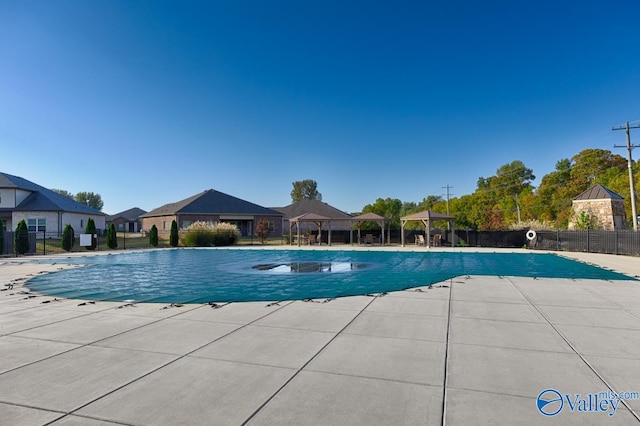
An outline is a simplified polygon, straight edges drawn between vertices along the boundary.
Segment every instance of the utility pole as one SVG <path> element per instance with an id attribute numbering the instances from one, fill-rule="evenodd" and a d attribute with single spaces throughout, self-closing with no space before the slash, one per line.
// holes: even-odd
<path id="1" fill-rule="evenodd" d="M 636 197 L 635 192 L 634 185 L 632 153 L 633 148 L 640 147 L 640 145 L 633 145 L 631 142 L 630 129 L 636 129 L 640 128 L 640 126 L 630 126 L 628 120 L 625 127 L 613 127 L 612 130 L 626 130 L 627 143 L 626 146 L 620 145 L 614 145 L 615 148 L 627 148 L 628 154 L 628 167 L 629 173 L 630 191 L 633 222 L 634 231 L 638 231 L 638 220 L 635 199 Z"/>
<path id="2" fill-rule="evenodd" d="M 447 184 L 448 185 L 441 187 L 444 189 L 446 189 L 446 202 L 447 216 L 451 215 L 450 214 L 449 205 L 450 194 L 451 195 L 449 190 L 454 187 Z M 451 222 L 448 221 L 447 224 L 447 229 L 451 230 Z"/>
<path id="3" fill-rule="evenodd" d="M 449 203 L 450 195 L 451 195 L 449 191 L 453 186 L 448 185 L 441 187 L 444 189 L 446 189 L 446 201 L 447 215 L 450 215 L 449 207 Z"/>

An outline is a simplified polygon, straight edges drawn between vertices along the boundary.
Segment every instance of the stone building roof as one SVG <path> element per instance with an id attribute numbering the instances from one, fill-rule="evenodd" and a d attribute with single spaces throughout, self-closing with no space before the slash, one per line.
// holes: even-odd
<path id="1" fill-rule="evenodd" d="M 600 184 L 596 184 L 579 195 L 573 199 L 577 201 L 584 200 L 609 199 L 623 200 L 623 197 Z"/>

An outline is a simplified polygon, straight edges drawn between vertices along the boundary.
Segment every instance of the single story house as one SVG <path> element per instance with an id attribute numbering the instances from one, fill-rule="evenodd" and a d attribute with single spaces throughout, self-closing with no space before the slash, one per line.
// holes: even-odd
<path id="1" fill-rule="evenodd" d="M 98 210 L 94 209 L 71 198 L 36 184 L 23 178 L 0 172 L 0 218 L 3 222 L 3 226 L 6 231 L 14 231 L 20 221 L 24 219 L 30 232 L 46 232 L 47 236 L 60 236 L 65 226 L 69 223 L 73 228 L 75 234 L 83 233 L 89 218 L 93 219 L 98 230 L 104 230 L 106 226 L 106 214 Z"/>
<path id="2" fill-rule="evenodd" d="M 140 232 L 142 229 L 142 221 L 139 217 L 147 212 L 146 211 L 136 207 L 134 208 L 106 217 L 106 225 L 114 224 L 117 232 L 131 232 L 129 233 Z"/>
<path id="3" fill-rule="evenodd" d="M 156 225 L 160 237 L 168 238 L 172 221 L 176 221 L 179 229 L 183 229 L 197 221 L 210 222 L 214 223 L 223 222 L 235 224 L 243 236 L 252 236 L 256 225 L 260 221 L 267 221 L 271 230 L 270 236 L 282 237 L 283 217 L 282 213 L 232 196 L 215 190 L 210 189 L 183 200 L 162 206 L 140 216 L 142 223 L 142 232 L 149 232 L 152 226 Z"/>

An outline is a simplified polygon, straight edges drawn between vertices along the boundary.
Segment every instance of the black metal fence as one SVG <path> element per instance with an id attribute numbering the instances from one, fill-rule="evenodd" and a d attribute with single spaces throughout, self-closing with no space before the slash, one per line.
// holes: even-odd
<path id="1" fill-rule="evenodd" d="M 532 249 L 544 250 L 567 251 L 631 255 L 640 255 L 640 232 L 629 230 L 608 231 L 602 230 L 592 230 L 578 231 L 558 230 L 554 231 L 551 230 L 547 231 L 535 231 L 535 238 L 527 242 L 527 246 Z"/>
<path id="2" fill-rule="evenodd" d="M 573 230 L 535 230 L 535 238 L 527 239 L 527 232 L 531 238 L 534 234 L 527 229 L 511 231 L 480 231 L 461 229 L 456 229 L 454 236 L 450 230 L 442 229 L 433 229 L 431 237 L 436 234 L 442 235 L 441 245 L 449 248 L 452 244 L 461 247 L 518 248 L 542 250 L 585 252 L 627 255 L 640 255 L 640 232 L 629 230 L 608 231 L 600 230 L 577 231 Z M 29 249 L 26 255 L 61 253 L 61 235 L 56 233 L 28 232 Z M 138 233 L 117 233 L 117 250 L 123 250 L 150 247 L 148 237 Z M 11 231 L 4 231 L 4 243 L 0 247 L 0 255 L 16 255 L 14 248 L 15 233 Z M 332 244 L 348 244 L 352 241 L 350 231 L 332 231 Z M 401 231 L 391 231 L 390 236 L 385 231 L 385 244 L 397 245 L 401 243 Z M 417 234 L 425 235 L 423 230 L 405 230 L 405 245 L 412 245 Z M 97 239 L 96 251 L 108 250 L 105 234 L 99 233 Z M 271 244 L 289 245 L 289 237 L 285 236 L 270 239 Z M 71 252 L 88 251 L 80 244 L 78 234 Z M 243 237 L 242 244 L 261 244 L 257 238 Z M 324 231 L 321 240 L 325 244 L 328 240 L 328 231 Z M 167 247 L 169 242 L 160 239 L 160 247 Z M 352 242 L 357 243 L 357 234 L 354 230 Z M 374 234 L 374 241 L 379 241 L 379 232 Z"/>
<path id="3" fill-rule="evenodd" d="M 28 251 L 20 254 L 29 255 L 43 255 L 64 252 L 62 248 L 62 237 L 60 233 L 41 232 L 33 232 L 31 231 L 27 233 L 29 242 Z M 150 247 L 148 236 L 144 236 L 140 233 L 117 233 L 117 248 L 118 250 Z M 16 231 L 4 231 L 4 237 L 2 246 L 0 246 L 0 256 L 16 255 L 15 244 Z M 95 238 L 96 246 L 94 250 L 108 250 L 105 232 L 98 231 Z M 87 248 L 81 245 L 80 236 L 76 234 L 71 252 L 78 252 L 87 251 Z M 162 246 L 166 245 L 162 240 Z"/>

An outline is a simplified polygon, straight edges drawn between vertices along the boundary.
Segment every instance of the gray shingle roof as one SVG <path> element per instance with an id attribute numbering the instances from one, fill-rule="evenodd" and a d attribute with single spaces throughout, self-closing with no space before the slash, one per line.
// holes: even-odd
<path id="1" fill-rule="evenodd" d="M 142 215 L 146 213 L 146 211 L 136 207 L 124 211 L 107 217 L 107 222 L 111 222 L 119 218 L 123 218 L 123 219 L 131 222 L 135 221 Z"/>
<path id="2" fill-rule="evenodd" d="M 179 214 L 234 214 L 251 215 L 282 216 L 281 212 L 266 208 L 212 189 L 211 189 L 177 202 L 167 204 L 140 216 L 145 217 L 165 216 Z"/>
<path id="3" fill-rule="evenodd" d="M 286 219 L 296 217 L 308 213 L 314 213 L 335 220 L 348 220 L 352 219 L 352 216 L 328 204 L 318 200 L 302 200 L 284 207 L 274 207 L 273 209 L 283 213 Z"/>
<path id="4" fill-rule="evenodd" d="M 23 178 L 0 172 L 0 188 L 5 188 L 23 190 L 32 192 L 28 197 L 17 206 L 8 210 L 27 211 L 62 211 L 76 213 L 82 213 L 94 215 L 102 215 L 106 216 L 106 214 L 76 201 L 71 198 L 36 184 Z"/>
<path id="5" fill-rule="evenodd" d="M 596 184 L 579 195 L 574 198 L 574 200 L 584 200 L 607 199 L 612 199 L 623 200 L 623 197 L 600 184 Z"/>
<path id="6" fill-rule="evenodd" d="M 318 200 L 302 200 L 284 207 L 272 208 L 283 213 L 286 220 L 306 215 L 307 218 L 314 215 L 322 217 L 331 221 L 331 229 L 335 231 L 342 230 L 350 230 L 352 216 L 328 204 Z M 315 225 L 304 222 L 300 224 L 302 230 L 313 229 Z"/>

